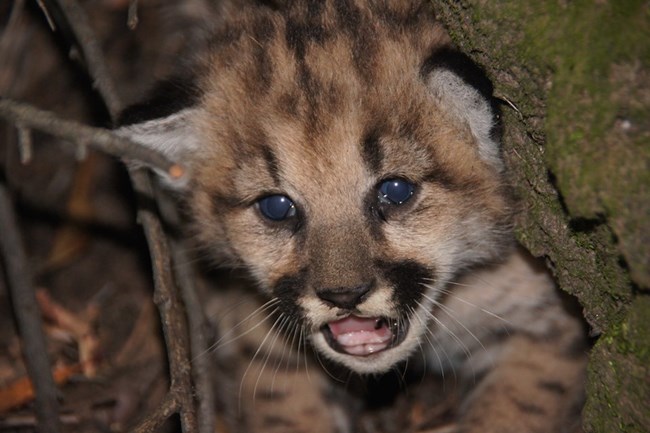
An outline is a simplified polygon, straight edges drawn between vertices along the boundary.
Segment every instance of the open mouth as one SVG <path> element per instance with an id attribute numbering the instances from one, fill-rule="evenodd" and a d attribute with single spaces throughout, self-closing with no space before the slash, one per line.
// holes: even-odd
<path id="1" fill-rule="evenodd" d="M 400 327 L 397 320 L 380 317 L 367 318 L 351 315 L 342 319 L 328 323 L 321 328 L 326 340 L 331 347 L 338 352 L 356 356 L 368 356 L 399 345 L 404 339 L 408 327 L 404 322 Z"/>

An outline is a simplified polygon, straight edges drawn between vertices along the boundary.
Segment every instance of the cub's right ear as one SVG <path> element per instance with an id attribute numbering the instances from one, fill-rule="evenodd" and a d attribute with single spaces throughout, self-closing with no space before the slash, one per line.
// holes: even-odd
<path id="1" fill-rule="evenodd" d="M 191 170 L 192 163 L 199 148 L 199 140 L 195 125 L 197 114 L 200 109 L 198 105 L 198 93 L 185 85 L 180 85 L 177 81 L 171 80 L 158 85 L 150 99 L 146 102 L 130 107 L 121 114 L 115 133 L 162 153 L 172 161 L 179 164 Z M 173 181 L 167 173 L 154 169 L 156 173 L 160 175 L 164 183 L 174 189 L 183 189 L 188 183 Z"/>

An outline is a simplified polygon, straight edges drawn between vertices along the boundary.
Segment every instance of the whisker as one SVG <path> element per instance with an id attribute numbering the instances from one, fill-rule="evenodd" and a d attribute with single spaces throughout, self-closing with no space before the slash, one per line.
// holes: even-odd
<path id="1" fill-rule="evenodd" d="M 506 319 L 495 313 L 490 311 L 467 300 L 459 296 L 452 291 L 448 289 L 444 288 L 436 288 L 432 286 L 425 283 L 421 283 L 426 287 L 432 290 L 436 290 L 460 302 L 477 309 L 482 312 L 495 318 L 509 325 L 512 325 L 512 323 Z M 468 287 L 473 287 L 473 286 L 465 284 L 453 282 L 449 282 L 448 284 L 454 284 L 459 286 Z"/>
<path id="2" fill-rule="evenodd" d="M 288 344 L 284 336 L 286 335 L 286 329 L 290 324 L 290 318 L 283 313 L 281 313 L 282 320 L 278 329 L 277 334 L 281 342 L 283 347 L 281 355 L 279 360 L 277 360 L 274 367 L 274 371 L 271 382 L 271 391 L 274 391 L 275 382 L 278 372 L 280 368 L 286 352 Z M 273 339 L 272 346 L 275 346 L 277 339 Z"/>
<path id="3" fill-rule="evenodd" d="M 295 348 L 296 339 L 300 337 L 298 337 L 300 329 L 302 325 L 294 318 L 290 322 L 293 328 L 290 344 L 289 348 Z M 296 371 L 298 371 L 300 367 L 300 342 L 298 342 L 297 356 Z M 288 374 L 290 365 L 288 360 L 286 365 L 285 374 L 289 375 Z"/>
<path id="4" fill-rule="evenodd" d="M 443 386 L 445 382 L 445 368 L 437 349 L 442 349 L 443 354 L 447 361 L 447 365 L 449 365 L 452 367 L 452 371 L 454 378 L 454 382 L 457 381 L 455 369 L 452 362 L 443 346 L 434 343 L 430 338 L 431 337 L 435 338 L 435 343 L 438 343 L 438 340 L 434 333 L 422 319 L 419 315 L 415 314 L 414 315 L 421 325 L 425 327 L 428 331 L 423 334 L 430 346 L 437 360 L 440 367 L 441 374 L 443 381 Z M 426 359 L 425 362 L 426 365 Z"/>
<path id="5" fill-rule="evenodd" d="M 474 340 L 481 346 L 483 350 L 487 352 L 487 350 L 483 344 L 478 337 L 459 320 L 455 316 L 456 313 L 450 308 L 439 302 L 431 298 L 425 294 L 423 294 L 423 297 L 429 300 L 435 305 L 449 317 L 461 326 Z"/>
<path id="6" fill-rule="evenodd" d="M 256 315 L 262 313 L 278 304 L 280 302 L 278 298 L 274 298 L 258 308 L 225 332 L 224 335 L 206 349 L 206 352 L 211 351 L 218 350 L 219 348 L 238 340 L 252 332 L 260 326 L 274 314 L 278 311 L 277 308 L 272 311 L 250 328 L 249 328 L 244 332 L 224 342 L 222 340 L 232 334 L 239 328 L 243 326 Z"/>
<path id="7" fill-rule="evenodd" d="M 256 393 L 259 383 L 270 358 L 274 347 L 280 334 L 280 330 L 284 322 L 283 318 L 281 314 L 276 320 L 270 329 L 267 334 L 268 335 L 275 334 L 271 341 L 264 357 L 263 361 L 262 366 L 259 370 L 257 378 L 254 386 L 253 395 L 253 400 L 256 401 Z M 280 329 L 274 329 L 279 322 L 280 324 Z M 260 346 L 260 347 L 265 344 L 265 339 Z"/>
<path id="8" fill-rule="evenodd" d="M 239 395 L 239 405 L 241 411 L 241 401 L 242 395 L 245 379 L 249 371 L 253 364 L 263 347 L 266 343 L 270 335 L 274 333 L 274 329 L 278 322 L 279 318 L 276 319 L 271 327 L 260 344 L 250 360 L 246 369 L 243 374 L 240 382 Z M 257 381 L 254 388 L 253 397 L 253 401 L 255 400 L 255 396 Z M 278 311 L 277 309 L 272 312 L 272 314 Z"/>
<path id="9" fill-rule="evenodd" d="M 300 357 L 301 353 L 304 354 L 304 360 L 305 370 L 309 383 L 312 383 L 309 371 L 308 359 L 307 348 L 306 349 L 307 344 L 306 335 L 305 337 L 306 331 L 303 323 L 300 327 L 299 339 L 298 348 L 298 367 L 300 364 Z M 302 345 L 302 351 L 301 348 L 301 343 Z"/>
<path id="10" fill-rule="evenodd" d="M 467 358 L 471 358 L 471 352 L 462 340 L 431 312 L 425 309 L 419 301 L 416 303 L 424 310 L 428 317 L 429 317 L 433 320 L 441 327 L 451 335 L 454 340 L 459 344 L 465 354 Z"/>

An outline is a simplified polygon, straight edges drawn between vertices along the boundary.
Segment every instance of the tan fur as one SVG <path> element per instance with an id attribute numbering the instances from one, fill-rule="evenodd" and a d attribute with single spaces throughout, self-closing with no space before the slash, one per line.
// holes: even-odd
<path id="1" fill-rule="evenodd" d="M 494 118 L 489 99 L 455 71 L 436 69 L 436 54 L 451 48 L 449 39 L 433 17 L 427 2 L 367 0 L 320 2 L 290 2 L 285 10 L 250 6 L 237 13 L 233 7 L 205 54 L 197 59 L 199 101 L 182 113 L 182 131 L 189 131 L 186 143 L 173 136 L 159 148 L 183 157 L 194 175 L 186 194 L 197 238 L 221 264 L 244 268 L 268 304 L 251 295 L 248 287 L 240 287 L 243 308 L 221 299 L 216 315 L 234 315 L 218 325 L 231 349 L 251 361 L 235 368 L 249 431 L 318 431 L 307 421 L 310 413 L 321 421 L 319 431 L 345 431 L 353 422 L 328 419 L 328 411 L 340 412 L 346 404 L 323 397 L 332 391 L 317 360 L 338 363 L 357 373 L 385 373 L 421 350 L 433 369 L 458 372 L 467 391 L 459 412 L 458 427 L 462 432 L 557 432 L 568 426 L 572 406 L 579 406 L 584 360 L 581 323 L 567 313 L 548 275 L 515 247 L 511 230 L 512 208 L 502 170 L 498 146 L 491 133 Z M 358 357 L 334 348 L 325 334 L 330 323 L 349 315 L 393 322 L 393 336 L 407 328 L 403 340 L 384 350 Z M 378 187 L 384 180 L 398 178 L 414 184 L 413 197 L 379 215 Z M 297 215 L 288 221 L 271 221 L 260 213 L 259 200 L 274 193 L 284 195 L 294 202 Z M 352 308 L 331 303 L 321 293 L 370 287 Z M 281 400 L 295 405 L 291 411 L 277 400 L 259 401 L 257 392 L 273 394 L 275 385 L 285 388 Z M 124 128 L 125 133 L 136 137 L 156 130 L 156 122 Z M 317 375 L 311 386 L 303 383 L 307 374 Z M 263 421 L 275 417 L 275 425 Z"/>

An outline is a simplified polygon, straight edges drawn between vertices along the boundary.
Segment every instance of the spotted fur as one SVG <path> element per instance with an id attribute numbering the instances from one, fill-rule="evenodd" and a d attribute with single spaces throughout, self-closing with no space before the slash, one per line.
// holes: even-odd
<path id="1" fill-rule="evenodd" d="M 512 206 L 499 149 L 499 126 L 490 83 L 469 58 L 454 49 L 426 2 L 382 0 L 310 0 L 232 8 L 228 18 L 190 63 L 192 67 L 161 87 L 162 94 L 126 112 L 119 132 L 185 163 L 193 173 L 189 185 L 178 186 L 191 213 L 197 239 L 221 265 L 244 269 L 263 300 L 240 285 L 235 289 L 247 307 L 221 324 L 222 332 L 251 362 L 237 369 L 249 431 L 316 431 L 310 416 L 320 420 L 318 431 L 347 431 L 353 423 L 344 414 L 332 421 L 332 413 L 345 413 L 344 396 L 326 397 L 334 391 L 316 357 L 359 374 L 382 374 L 423 353 L 431 371 L 458 373 L 466 393 L 458 412 L 458 432 L 567 432 L 580 402 L 584 364 L 584 341 L 580 322 L 568 314 L 548 275 L 515 246 L 512 234 Z M 352 318 L 362 323 L 375 319 L 376 329 L 353 331 L 362 339 L 372 332 L 391 340 L 348 347 L 337 333 L 336 323 L 357 326 Z M 259 203 L 266 197 L 281 195 L 292 202 L 295 215 L 276 221 L 265 216 Z M 403 203 L 388 203 L 378 192 L 384 182 L 395 180 L 412 187 Z M 219 316 L 228 316 L 227 302 L 218 301 Z M 298 410 L 282 411 L 291 395 Z M 305 386 L 303 371 L 317 379 Z"/>

